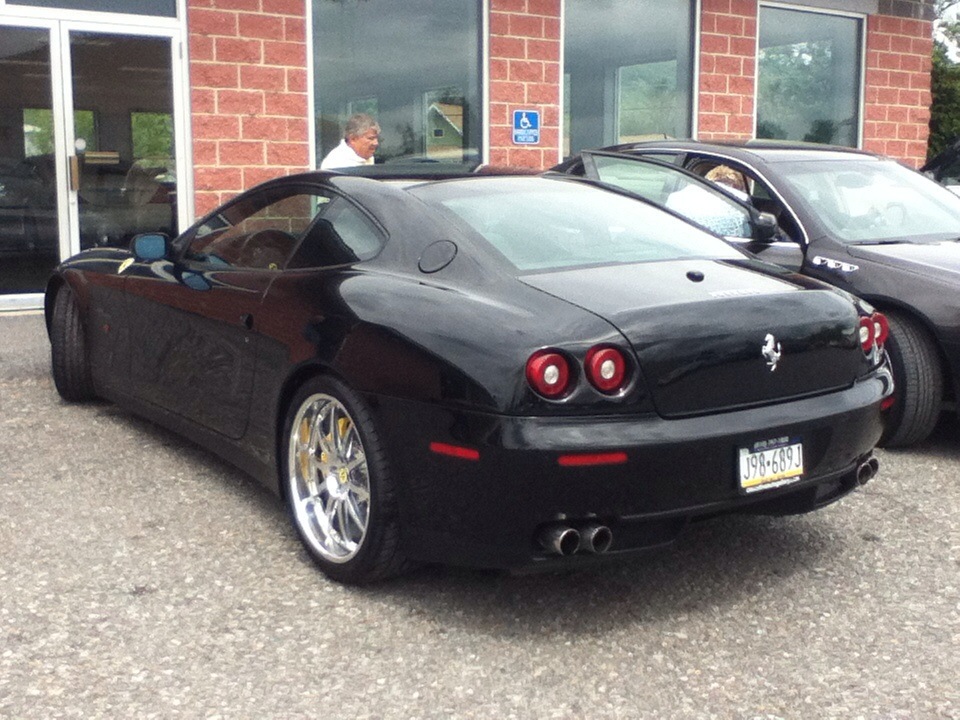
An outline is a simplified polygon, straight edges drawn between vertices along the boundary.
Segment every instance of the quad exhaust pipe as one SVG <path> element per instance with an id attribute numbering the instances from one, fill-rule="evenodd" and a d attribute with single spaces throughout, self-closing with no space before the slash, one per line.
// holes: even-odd
<path id="1" fill-rule="evenodd" d="M 875 477 L 879 469 L 879 462 L 876 458 L 872 457 L 858 465 L 856 477 L 860 486 L 864 485 L 874 477 Z"/>
<path id="2" fill-rule="evenodd" d="M 609 527 L 595 523 L 587 523 L 578 528 L 570 525 L 560 524 L 553 524 L 545 526 L 538 534 L 538 541 L 542 548 L 550 553 L 562 556 L 571 556 L 579 552 L 593 554 L 603 554 L 611 547 L 613 536 Z"/>

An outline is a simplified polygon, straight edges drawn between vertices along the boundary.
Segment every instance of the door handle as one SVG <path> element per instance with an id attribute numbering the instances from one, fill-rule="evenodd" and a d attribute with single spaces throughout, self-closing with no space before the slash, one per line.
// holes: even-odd
<path id="1" fill-rule="evenodd" d="M 72 192 L 78 192 L 80 185 L 80 158 L 76 155 L 69 155 L 69 178 L 70 188 Z"/>
<path id="2" fill-rule="evenodd" d="M 243 326 L 248 330 L 252 330 L 254 325 L 253 315 L 248 313 L 243 313 L 240 317 L 240 321 Z"/>

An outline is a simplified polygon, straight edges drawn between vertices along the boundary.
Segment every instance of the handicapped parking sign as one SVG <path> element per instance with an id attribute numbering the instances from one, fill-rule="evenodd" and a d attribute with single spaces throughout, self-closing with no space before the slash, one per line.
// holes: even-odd
<path id="1" fill-rule="evenodd" d="M 538 144 L 540 141 L 540 112 L 537 110 L 515 110 L 513 113 L 513 142 L 516 144 Z"/>

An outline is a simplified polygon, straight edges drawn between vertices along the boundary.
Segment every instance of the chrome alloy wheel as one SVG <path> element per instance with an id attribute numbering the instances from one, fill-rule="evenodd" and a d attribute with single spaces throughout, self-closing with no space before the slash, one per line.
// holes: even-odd
<path id="1" fill-rule="evenodd" d="M 320 393 L 308 396 L 300 406 L 290 429 L 288 464 L 288 487 L 295 520 L 305 540 L 318 555 L 332 563 L 347 563 L 358 553 L 367 534 L 370 511 L 370 475 L 365 453 L 356 424 L 344 405 L 334 397 Z"/>

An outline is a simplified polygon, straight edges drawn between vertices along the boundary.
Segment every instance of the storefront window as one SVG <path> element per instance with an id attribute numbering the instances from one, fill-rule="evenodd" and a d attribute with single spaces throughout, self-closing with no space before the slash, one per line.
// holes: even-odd
<path id="1" fill-rule="evenodd" d="M 20 5 L 64 9 L 86 10 L 167 17 L 176 17 L 176 0 L 8 0 L 8 5 Z"/>
<path id="2" fill-rule="evenodd" d="M 565 0 L 564 155 L 569 155 L 581 149 L 631 141 L 651 136 L 689 137 L 691 130 L 694 1 L 665 3 L 660 0 Z"/>
<path id="3" fill-rule="evenodd" d="M 772 7 L 760 7 L 759 23 L 758 87 L 756 137 L 827 143 L 856 147 L 859 140 L 859 115 L 861 72 L 862 22 L 859 18 Z"/>
<path id="4" fill-rule="evenodd" d="M 441 4 L 428 0 L 315 0 L 313 6 L 317 155 L 318 162 L 341 141 L 344 124 L 353 113 L 362 112 L 372 115 L 381 126 L 380 143 L 375 156 L 377 163 L 398 164 L 406 161 L 477 165 L 481 158 L 481 122 L 480 23 L 482 4 L 479 0 L 448 0 Z"/>

